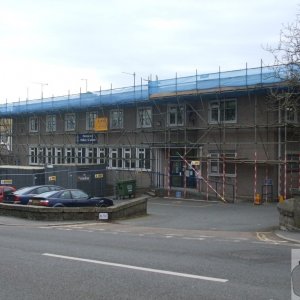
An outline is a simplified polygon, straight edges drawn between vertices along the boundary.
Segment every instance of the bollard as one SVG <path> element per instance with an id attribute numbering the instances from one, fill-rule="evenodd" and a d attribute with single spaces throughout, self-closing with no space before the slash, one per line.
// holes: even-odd
<path id="1" fill-rule="evenodd" d="M 261 195 L 257 193 L 256 195 L 255 193 L 255 198 L 254 203 L 255 205 L 259 205 L 262 204 L 261 197 Z"/>
<path id="2" fill-rule="evenodd" d="M 283 203 L 284 201 L 284 196 L 283 195 L 279 195 L 278 197 L 279 203 Z"/>

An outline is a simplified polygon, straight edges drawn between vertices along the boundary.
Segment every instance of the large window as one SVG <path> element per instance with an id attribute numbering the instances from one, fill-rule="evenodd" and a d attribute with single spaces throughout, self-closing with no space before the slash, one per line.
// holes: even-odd
<path id="1" fill-rule="evenodd" d="M 151 127 L 152 125 L 152 111 L 151 107 L 145 107 L 141 108 L 138 108 L 137 113 L 137 127 L 140 128 L 144 128 Z"/>
<path id="2" fill-rule="evenodd" d="M 54 115 L 47 115 L 46 118 L 46 132 L 55 132 L 56 130 L 56 116 Z"/>
<path id="3" fill-rule="evenodd" d="M 184 106 L 182 105 L 170 105 L 172 106 L 168 106 L 168 125 L 171 126 L 180 126 L 184 125 Z"/>
<path id="4" fill-rule="evenodd" d="M 108 163 L 108 167 L 112 169 L 150 170 L 151 166 L 151 150 L 148 148 L 122 147 L 116 148 L 114 147 L 110 148 L 92 147 L 73 147 L 69 146 L 65 147 L 60 146 L 56 147 L 40 147 L 36 146 L 30 146 L 29 151 L 29 165 L 54 164 L 104 164 Z"/>
<path id="5" fill-rule="evenodd" d="M 87 112 L 86 115 L 86 130 L 94 130 L 95 121 L 97 117 L 97 112 Z"/>
<path id="6" fill-rule="evenodd" d="M 223 101 L 214 101 L 210 103 L 209 108 L 209 122 L 212 123 L 220 123 L 224 122 L 229 123 L 235 123 L 237 120 L 237 104 L 236 100 L 225 100 Z"/>
<path id="7" fill-rule="evenodd" d="M 119 109 L 115 110 L 111 110 L 110 113 L 110 128 L 113 129 L 118 129 L 123 128 L 123 110 Z"/>
<path id="8" fill-rule="evenodd" d="M 287 107 L 285 110 L 285 121 L 289 123 L 297 123 L 297 114 L 296 110 L 292 107 Z"/>
<path id="9" fill-rule="evenodd" d="M 75 130 L 75 126 L 76 122 L 75 115 L 74 113 L 69 113 L 71 114 L 65 114 L 65 131 L 73 131 Z"/>
<path id="10" fill-rule="evenodd" d="M 236 174 L 235 161 L 236 154 L 234 151 L 232 152 L 223 153 L 213 152 L 208 155 L 209 169 L 209 175 L 212 176 L 217 176 L 230 175 L 234 175 Z"/>
<path id="11" fill-rule="evenodd" d="M 29 120 L 29 132 L 38 132 L 39 128 L 39 124 L 38 120 L 39 121 L 38 117 L 30 117 Z"/>

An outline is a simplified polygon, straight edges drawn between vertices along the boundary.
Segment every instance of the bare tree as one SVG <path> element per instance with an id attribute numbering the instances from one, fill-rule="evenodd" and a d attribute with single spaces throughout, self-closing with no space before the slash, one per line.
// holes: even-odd
<path id="1" fill-rule="evenodd" d="M 266 50 L 270 52 L 274 57 L 274 75 L 278 82 L 278 85 L 276 89 L 272 89 L 270 96 L 268 100 L 269 107 L 277 110 L 280 109 L 285 110 L 288 114 L 288 112 L 296 114 L 299 110 L 300 106 L 300 17 L 297 15 L 295 22 L 283 26 L 280 35 L 278 44 L 275 47 L 267 45 Z"/>

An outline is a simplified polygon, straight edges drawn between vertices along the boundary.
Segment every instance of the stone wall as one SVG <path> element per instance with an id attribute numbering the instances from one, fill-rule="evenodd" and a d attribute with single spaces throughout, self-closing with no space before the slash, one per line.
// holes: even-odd
<path id="1" fill-rule="evenodd" d="M 298 194 L 294 194 L 294 198 L 289 199 L 284 201 L 283 203 L 278 203 L 277 208 L 279 212 L 279 224 L 281 229 L 288 230 L 295 230 L 300 231 L 300 195 Z"/>
<path id="2" fill-rule="evenodd" d="M 147 203 L 148 197 L 141 197 L 131 200 L 122 202 L 111 207 L 104 208 L 98 207 L 74 207 L 70 208 L 66 207 L 44 207 L 25 205 L 20 205 L 0 203 L 0 215 L 5 216 L 10 216 L 34 220 L 50 221 L 81 220 L 98 220 L 107 222 L 119 219 L 123 219 L 147 214 Z"/>

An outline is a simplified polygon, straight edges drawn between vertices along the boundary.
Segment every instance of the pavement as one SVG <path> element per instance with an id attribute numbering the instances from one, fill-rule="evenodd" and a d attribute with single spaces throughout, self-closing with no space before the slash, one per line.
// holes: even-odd
<path id="1" fill-rule="evenodd" d="M 300 231 L 292 231 L 284 230 L 279 228 L 279 213 L 277 218 L 277 213 L 276 204 L 267 206 L 255 206 L 243 203 L 230 204 L 230 206 L 225 206 L 221 203 L 211 204 L 211 202 L 202 202 L 202 207 L 206 207 L 205 212 L 207 219 L 202 216 L 202 223 L 198 220 L 200 215 L 196 215 L 197 219 L 192 215 L 190 210 L 185 213 L 183 207 L 178 206 L 178 199 L 174 199 L 174 202 L 160 198 L 153 198 L 148 200 L 148 211 L 149 215 L 145 218 L 131 219 L 120 222 L 124 224 L 128 223 L 137 226 L 155 226 L 163 228 L 171 227 L 175 225 L 183 229 L 205 229 L 206 223 L 212 218 L 219 220 L 219 224 L 213 224 L 227 231 L 234 230 L 239 227 L 243 231 L 250 229 L 252 231 L 260 231 L 266 228 L 272 228 L 272 231 L 280 238 L 292 242 L 300 244 Z M 0 216 L 0 226 L 57 226 L 75 224 L 86 224 L 96 221 L 38 221 L 6 216 Z M 175 218 L 173 212 L 168 215 L 170 208 L 169 203 L 174 204 L 173 208 L 181 211 Z M 196 205 L 183 199 L 183 205 L 189 206 Z M 255 222 L 264 224 L 262 228 L 252 226 Z M 165 206 L 159 205 L 154 201 L 166 201 L 159 203 Z M 196 222 L 199 227 L 194 227 Z M 224 214 L 224 218 L 220 217 Z"/>
<path id="2" fill-rule="evenodd" d="M 300 244 L 300 231 L 291 231 L 276 229 L 274 232 L 278 237 L 286 240 L 291 242 L 298 243 Z"/>

